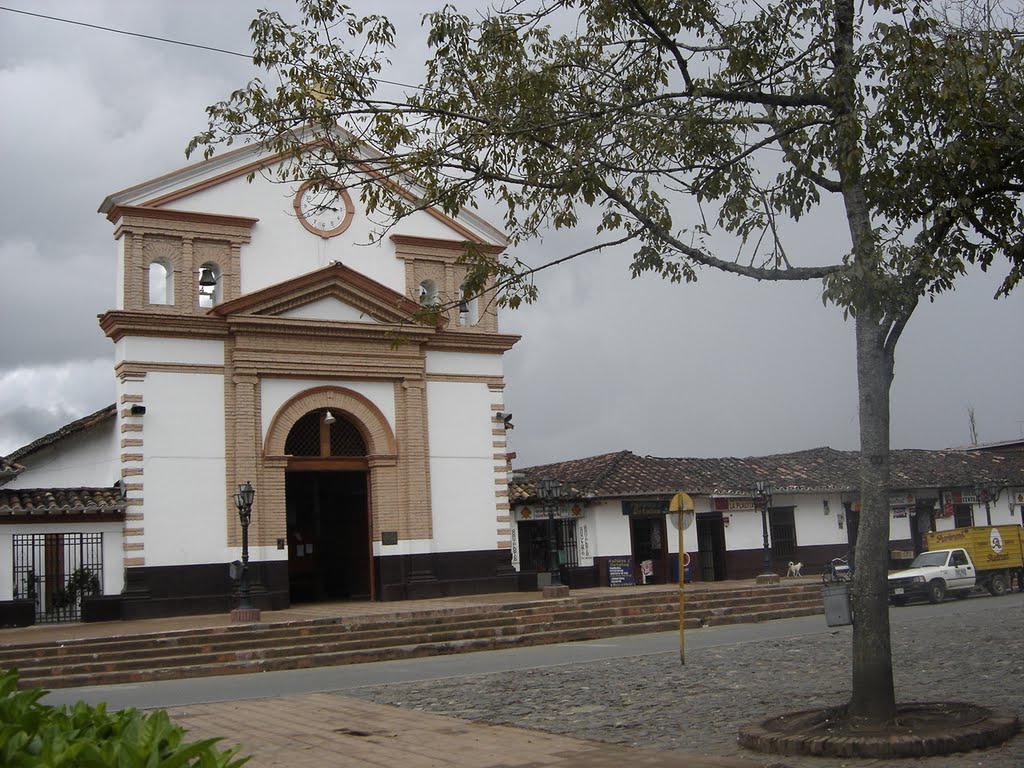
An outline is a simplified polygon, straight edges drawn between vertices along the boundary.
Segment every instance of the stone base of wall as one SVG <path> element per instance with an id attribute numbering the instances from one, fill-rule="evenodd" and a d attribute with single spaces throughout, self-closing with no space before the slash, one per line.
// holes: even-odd
<path id="1" fill-rule="evenodd" d="M 31 626 L 35 623 L 35 605 L 34 600 L 26 599 L 13 599 L 15 600 L 0 601 L 0 628 L 5 628 Z"/>
<path id="2" fill-rule="evenodd" d="M 448 552 L 424 554 L 375 557 L 376 592 L 378 599 L 384 601 L 519 591 L 519 578 L 511 563 L 510 550 L 484 550 L 480 551 Z"/>
<path id="3" fill-rule="evenodd" d="M 380 600 L 402 600 L 537 589 L 535 579 L 523 578 L 512 569 L 509 550 L 477 551 L 375 557 L 376 597 Z M 136 619 L 229 612 L 237 607 L 236 583 L 230 579 L 228 563 L 127 568 L 125 574 L 125 588 L 120 598 L 120 616 L 110 618 Z M 281 610 L 291 605 L 287 561 L 250 562 L 249 569 L 252 595 L 256 608 L 264 611 Z"/>
<path id="4" fill-rule="evenodd" d="M 227 613 L 237 606 L 236 585 L 230 578 L 228 562 L 208 564 L 127 568 L 125 572 L 125 588 L 122 594 L 122 616 L 125 620 L 170 616 Z M 256 607 L 265 610 L 280 610 L 289 606 L 288 565 L 286 561 L 250 562 L 249 571 L 252 595 Z"/>

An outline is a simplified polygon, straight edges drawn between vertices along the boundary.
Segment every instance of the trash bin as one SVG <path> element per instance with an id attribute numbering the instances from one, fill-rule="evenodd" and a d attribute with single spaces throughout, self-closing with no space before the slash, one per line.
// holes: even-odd
<path id="1" fill-rule="evenodd" d="M 826 622 L 828 627 L 849 625 L 853 624 L 852 612 L 850 602 L 849 583 L 844 582 L 824 587 L 822 592 Z"/>

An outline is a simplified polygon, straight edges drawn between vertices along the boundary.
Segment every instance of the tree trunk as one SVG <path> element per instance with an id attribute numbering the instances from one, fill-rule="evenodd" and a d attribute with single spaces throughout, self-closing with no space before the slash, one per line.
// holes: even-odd
<path id="1" fill-rule="evenodd" d="M 860 438 L 860 518 L 855 553 L 855 566 L 852 596 L 854 616 L 852 662 L 852 697 L 849 707 L 850 715 L 878 721 L 889 721 L 895 716 L 895 696 L 893 679 L 887 587 L 889 530 L 890 430 L 890 388 L 893 372 L 892 354 L 885 346 L 889 324 L 867 314 L 856 317 L 856 335 Z"/>

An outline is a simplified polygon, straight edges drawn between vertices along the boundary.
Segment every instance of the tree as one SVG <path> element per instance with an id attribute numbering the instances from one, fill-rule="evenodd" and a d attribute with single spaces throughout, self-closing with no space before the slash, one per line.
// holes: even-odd
<path id="1" fill-rule="evenodd" d="M 654 271 L 673 281 L 693 281 L 702 265 L 759 280 L 823 280 L 823 300 L 838 307 L 855 322 L 861 453 L 861 520 L 855 561 L 852 716 L 887 722 L 896 712 L 886 594 L 888 549 L 889 395 L 897 343 L 919 302 L 950 289 L 971 263 L 986 269 L 1005 256 L 1009 268 L 997 296 L 1007 294 L 1021 278 L 1024 174 L 1022 47 L 1010 25 L 971 30 L 921 2 L 831 0 L 725 1 L 705 0 L 512 0 L 473 19 L 449 6 L 425 18 L 431 52 L 424 83 L 395 98 L 380 77 L 395 42 L 393 26 L 383 16 L 358 17 L 336 0 L 299 0 L 303 20 L 294 26 L 266 10 L 253 22 L 254 61 L 276 75 L 273 88 L 257 80 L 208 109 L 209 127 L 188 146 L 210 154 L 237 139 L 256 140 L 295 159 L 281 171 L 290 178 L 334 178 L 359 189 L 364 204 L 393 221 L 431 204 L 452 212 L 486 198 L 499 208 L 512 243 L 524 242 L 546 231 L 595 222 L 577 256 L 624 243 L 633 249 L 632 273 Z M 831 198 L 842 206 L 849 236 L 847 242 L 821 242 L 818 265 L 792 264 L 785 239 Z M 502 302 L 513 307 L 536 298 L 531 269 L 513 257 L 499 261 L 471 253 L 471 290 L 498 285 Z M 419 199 L 401 197 L 386 180 L 416 179 Z M 724 232 L 738 241 L 734 255 L 722 256 L 709 242 Z"/>

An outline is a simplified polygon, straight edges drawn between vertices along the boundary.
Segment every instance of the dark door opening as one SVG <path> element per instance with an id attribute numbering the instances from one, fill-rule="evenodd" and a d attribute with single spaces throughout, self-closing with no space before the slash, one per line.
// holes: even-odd
<path id="1" fill-rule="evenodd" d="M 287 529 L 290 599 L 295 602 L 372 598 L 372 548 L 367 491 L 368 473 L 363 471 L 288 471 L 286 475 Z"/>
<path id="2" fill-rule="evenodd" d="M 696 521 L 697 529 L 698 551 L 700 566 L 700 580 L 705 581 L 718 581 L 727 579 L 725 538 L 723 517 L 721 513 L 714 513 L 709 515 L 698 515 Z"/>
<path id="3" fill-rule="evenodd" d="M 668 583 L 669 572 L 667 555 L 665 515 L 656 516 L 635 516 L 630 518 L 632 553 L 635 565 L 635 583 L 659 584 Z"/>
<path id="4" fill-rule="evenodd" d="M 934 516 L 933 507 L 934 503 L 931 499 L 924 502 L 918 502 L 910 522 L 911 537 L 915 556 L 924 551 L 924 538 L 926 534 L 934 530 Z"/>

